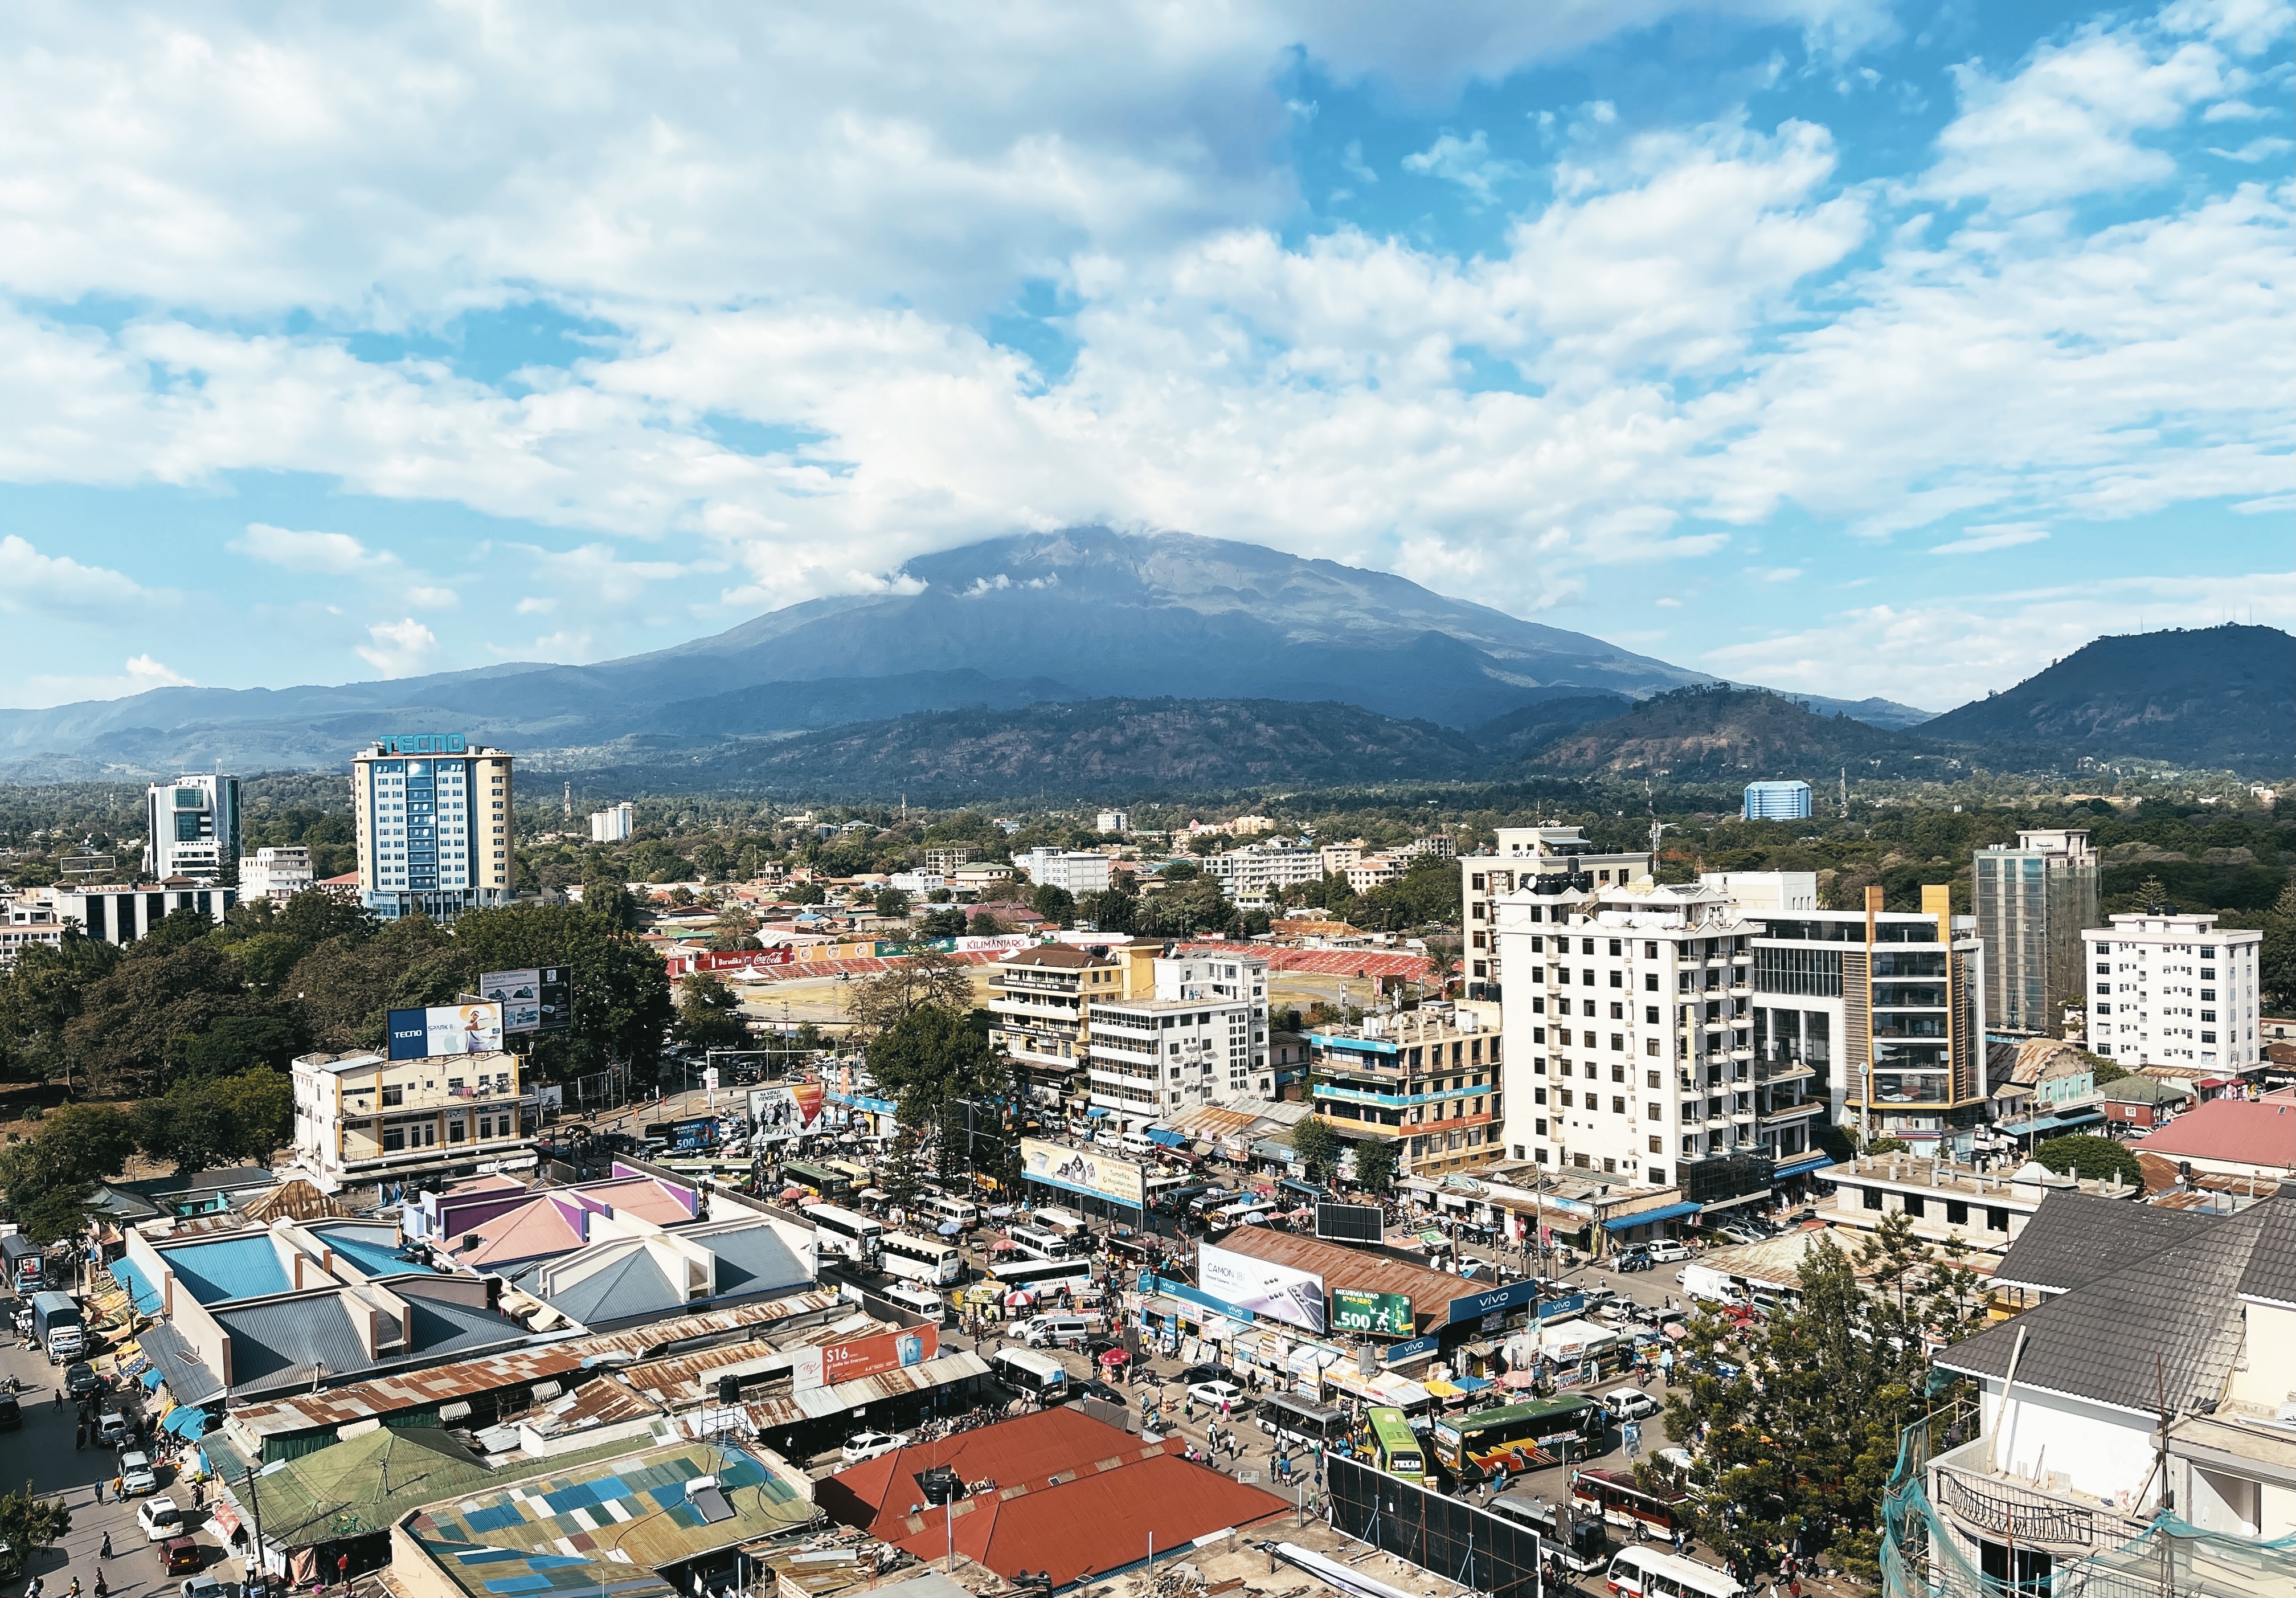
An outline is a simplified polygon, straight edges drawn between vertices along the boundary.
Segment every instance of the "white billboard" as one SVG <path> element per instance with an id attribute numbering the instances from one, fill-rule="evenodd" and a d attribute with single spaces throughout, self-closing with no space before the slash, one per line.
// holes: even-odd
<path id="1" fill-rule="evenodd" d="M 1324 1281 L 1318 1275 L 1222 1249 L 1210 1243 L 1199 1243 L 1197 1286 L 1203 1293 L 1259 1316 L 1274 1319 L 1320 1334 L 1326 1331 Z"/>
<path id="2" fill-rule="evenodd" d="M 1141 1168 L 1134 1163 L 1089 1151 L 1071 1149 L 1038 1139 L 1022 1138 L 1020 1144 L 1028 1179 L 1137 1209 L 1144 1204 L 1144 1183 Z"/>

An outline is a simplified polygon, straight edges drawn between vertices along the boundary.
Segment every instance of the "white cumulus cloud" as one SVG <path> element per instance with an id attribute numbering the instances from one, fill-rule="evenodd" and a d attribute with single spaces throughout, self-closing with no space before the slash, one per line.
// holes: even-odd
<path id="1" fill-rule="evenodd" d="M 387 678 L 413 676 L 435 664 L 439 653 L 439 641 L 429 627 L 410 617 L 398 621 L 373 624 L 367 629 L 371 643 L 356 646 L 355 652 Z"/>

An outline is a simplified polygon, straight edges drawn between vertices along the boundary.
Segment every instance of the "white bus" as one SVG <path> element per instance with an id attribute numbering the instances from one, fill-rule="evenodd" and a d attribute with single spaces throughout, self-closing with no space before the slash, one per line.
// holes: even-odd
<path id="1" fill-rule="evenodd" d="M 1033 1212 L 1031 1224 L 1039 1228 L 1072 1237 L 1085 1231 L 1086 1224 L 1082 1217 L 1075 1211 L 1057 1206 L 1039 1206 Z"/>
<path id="2" fill-rule="evenodd" d="M 1058 1259 L 1067 1257 L 1070 1251 L 1069 1239 L 1059 1232 L 1037 1229 L 1015 1225 L 1008 1228 L 1008 1236 L 1019 1250 L 1029 1257 L 1042 1260 Z"/>
<path id="3" fill-rule="evenodd" d="M 996 1354 L 991 1363 L 996 1378 L 1013 1392 L 1034 1397 L 1046 1405 L 1059 1402 L 1065 1394 L 1070 1377 L 1064 1366 L 1052 1356 L 1008 1348 Z"/>
<path id="4" fill-rule="evenodd" d="M 988 1276 L 1004 1291 L 1024 1290 L 1039 1292 L 1054 1291 L 1064 1284 L 1074 1293 L 1091 1285 L 1090 1260 L 1079 1259 L 1034 1260 L 990 1266 Z"/>
<path id="5" fill-rule="evenodd" d="M 905 1233 L 886 1233 L 879 1241 L 879 1268 L 887 1274 L 934 1286 L 954 1285 L 963 1278 L 962 1253 L 953 1242 L 937 1238 L 925 1238 Z"/>
<path id="6" fill-rule="evenodd" d="M 913 1208 L 923 1215 L 931 1217 L 936 1225 L 954 1223 L 967 1230 L 974 1229 L 980 1224 L 980 1213 L 978 1206 L 965 1201 L 950 1198 L 943 1194 L 928 1192 L 920 1196 Z"/>
<path id="7" fill-rule="evenodd" d="M 833 1205 L 822 1204 L 810 1207 L 804 1213 L 818 1230 L 824 1252 L 833 1251 L 857 1265 L 873 1264 L 886 1230 L 882 1223 Z"/>
<path id="8" fill-rule="evenodd" d="M 1246 1217 L 1252 1215 L 1273 1216 L 1278 1208 L 1273 1203 L 1260 1199 L 1233 1202 L 1215 1209 L 1206 1218 L 1207 1224 L 1212 1230 L 1222 1230 L 1248 1223 Z"/>
<path id="9" fill-rule="evenodd" d="M 1671 1553 L 1656 1552 L 1656 1546 L 1636 1546 L 1626 1547 L 1612 1559 L 1605 1577 L 1606 1590 L 1619 1598 L 1741 1598 L 1745 1590 L 1723 1570 Z"/>

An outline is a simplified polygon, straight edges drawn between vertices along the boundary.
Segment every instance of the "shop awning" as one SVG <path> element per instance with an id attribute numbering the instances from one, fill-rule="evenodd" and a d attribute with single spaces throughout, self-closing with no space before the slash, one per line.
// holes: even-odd
<path id="1" fill-rule="evenodd" d="M 1189 1140 L 1183 1133 L 1155 1127 L 1145 1129 L 1145 1135 L 1152 1141 L 1167 1147 L 1185 1147 Z"/>
<path id="2" fill-rule="evenodd" d="M 1774 1170 L 1774 1178 L 1780 1180 L 1806 1174 L 1832 1166 L 1836 1162 L 1829 1156 L 1820 1151 L 1797 1157 L 1790 1162 L 1777 1165 Z"/>
<path id="3" fill-rule="evenodd" d="M 144 1372 L 139 1379 L 142 1386 L 148 1391 L 156 1390 L 165 1380 L 163 1374 L 156 1366 Z"/>
<path id="4" fill-rule="evenodd" d="M 110 1269 L 114 1280 L 126 1290 L 135 1309 L 147 1316 L 157 1316 L 160 1310 L 160 1297 L 156 1288 L 145 1279 L 141 1271 L 130 1261 L 123 1258 L 111 1263 Z"/>
<path id="5" fill-rule="evenodd" d="M 1606 1231 L 1620 1231 L 1699 1212 L 1702 1206 L 1693 1202 L 1680 1202 L 1671 1205 L 1607 1219 L 1603 1224 Z"/>
<path id="6" fill-rule="evenodd" d="M 1751 1204 L 1769 1198 L 1772 1192 L 1771 1189 L 1766 1188 L 1754 1192 L 1700 1205 L 1701 1214 L 1710 1213 Z"/>
<path id="7" fill-rule="evenodd" d="M 193 1405 L 178 1405 L 166 1415 L 160 1422 L 162 1430 L 180 1437 L 195 1440 L 203 1436 L 214 1419 L 204 1409 Z"/>

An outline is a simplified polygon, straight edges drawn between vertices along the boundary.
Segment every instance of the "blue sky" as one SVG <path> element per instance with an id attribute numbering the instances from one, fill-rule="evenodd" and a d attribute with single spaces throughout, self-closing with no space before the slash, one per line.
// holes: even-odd
<path id="1" fill-rule="evenodd" d="M 808 596 L 882 585 L 915 554 L 1016 529 L 1086 521 L 1184 529 L 1364 564 L 1741 681 L 1944 707 L 2016 680 L 2099 633 L 2240 619 L 2292 625 L 2292 7 L 2274 0 L 2193 0 L 2129 9 L 1824 0 L 1549 4 L 542 9 L 295 12 L 211 5 L 25 16 L 0 50 L 8 183 L 0 193 L 0 612 L 10 637 L 0 704 L 39 706 L 182 682 L 232 686 L 320 682 L 660 648 Z"/>

